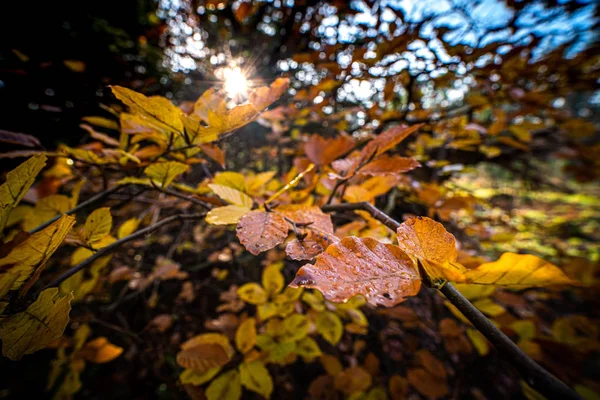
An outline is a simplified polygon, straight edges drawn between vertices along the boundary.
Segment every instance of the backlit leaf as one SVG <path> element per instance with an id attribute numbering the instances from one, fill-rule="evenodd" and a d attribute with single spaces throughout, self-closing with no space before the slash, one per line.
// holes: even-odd
<path id="1" fill-rule="evenodd" d="M 207 214 L 206 218 L 206 222 L 213 225 L 224 225 L 237 224 L 242 217 L 246 214 L 251 211 L 249 207 L 234 205 L 229 205 L 227 206 L 219 207 L 211 209 Z"/>
<path id="2" fill-rule="evenodd" d="M 43 154 L 34 156 L 29 159 L 13 170 L 7 173 L 5 182 L 0 187 L 0 238 L 5 227 L 12 209 L 17 206 L 35 180 L 36 176 L 46 164 L 47 157 Z"/>
<path id="3" fill-rule="evenodd" d="M 263 363 L 259 361 L 254 361 L 249 363 L 245 362 L 240 365 L 239 370 L 240 370 L 241 384 L 248 389 L 257 393 L 267 399 L 269 399 L 273 391 L 273 381 L 269 372 Z"/>
<path id="4" fill-rule="evenodd" d="M 128 236 L 137 230 L 141 221 L 140 219 L 134 217 L 127 220 L 119 227 L 118 234 L 118 238 L 121 239 L 127 236 Z"/>
<path id="5" fill-rule="evenodd" d="M 419 217 L 415 218 L 411 218 L 400 225 L 397 232 L 399 247 L 410 256 L 422 260 L 432 261 L 438 263 L 452 262 L 457 259 L 456 241 L 453 235 L 447 232 L 443 225 L 427 217 Z"/>
<path id="6" fill-rule="evenodd" d="M 241 398 L 241 392 L 242 390 L 240 376 L 237 370 L 233 369 L 221 374 L 217 379 L 213 380 L 206 390 L 206 394 L 207 400 L 237 400 Z"/>
<path id="7" fill-rule="evenodd" d="M 252 254 L 257 255 L 274 247 L 283 242 L 287 236 L 288 232 L 288 224 L 282 215 L 274 212 L 260 211 L 251 211 L 242 217 L 239 222 L 237 228 L 237 236 L 244 247 Z"/>
<path id="8" fill-rule="evenodd" d="M 145 169 L 144 172 L 148 178 L 150 178 L 154 184 L 163 189 L 167 188 L 175 178 L 187 171 L 189 167 L 185 164 L 174 161 L 170 161 L 168 162 L 161 162 L 152 164 Z"/>
<path id="9" fill-rule="evenodd" d="M 62 242 L 76 221 L 74 217 L 64 215 L 56 221 L 44 229 L 31 235 L 16 247 L 5 257 L 0 260 L 0 270 L 6 273 L 0 274 L 0 287 L 5 286 L 4 281 L 7 279 L 12 281 L 11 290 L 17 290 L 24 284 L 31 275 L 40 270 Z"/>
<path id="10" fill-rule="evenodd" d="M 246 194 L 240 191 L 227 186 L 222 185 L 218 184 L 209 184 L 210 189 L 222 199 L 234 205 L 245 207 L 251 209 L 253 204 L 252 198 Z"/>
<path id="11" fill-rule="evenodd" d="M 554 265 L 535 256 L 527 254 L 504 253 L 497 261 L 483 264 L 475 268 L 466 272 L 466 281 L 470 283 L 485 284 L 520 287 L 530 287 L 543 286 L 555 284 L 573 284 L 573 281 L 566 276 L 563 271 Z"/>
<path id="12" fill-rule="evenodd" d="M 107 207 L 94 210 L 87 218 L 83 230 L 83 239 L 88 243 L 93 243 L 98 241 L 110 233 L 112 226 L 112 217 L 110 213 L 110 209 Z"/>
<path id="13" fill-rule="evenodd" d="M 403 301 L 406 297 L 416 295 L 420 289 L 421 281 L 413 261 L 399 247 L 389 244 L 383 244 L 372 238 L 346 237 L 339 242 L 329 246 L 325 252 L 318 256 L 315 265 L 308 264 L 302 267 L 291 284 L 292 287 L 301 286 L 317 289 L 322 292 L 327 300 L 339 302 L 344 301 L 355 295 L 360 294 L 364 295 L 370 304 L 392 306 Z"/>
<path id="14" fill-rule="evenodd" d="M 69 319 L 70 303 L 73 295 L 61 296 L 58 288 L 49 288 L 40 293 L 39 298 L 23 312 L 5 318 L 0 325 L 0 337 L 2 341 L 2 351 L 4 355 L 12 360 L 19 360 L 23 355 L 32 353 L 44 348 L 52 341 L 62 336 Z"/>
<path id="15" fill-rule="evenodd" d="M 235 339 L 236 345 L 239 351 L 245 354 L 251 350 L 255 346 L 257 333 L 256 332 L 256 320 L 253 318 L 248 318 L 241 323 L 238 328 L 235 335 Z"/>

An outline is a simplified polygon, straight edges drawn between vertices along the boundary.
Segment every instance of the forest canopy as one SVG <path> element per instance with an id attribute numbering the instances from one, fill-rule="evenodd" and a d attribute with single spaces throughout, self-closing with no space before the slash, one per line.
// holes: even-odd
<path id="1" fill-rule="evenodd" d="M 597 292 L 600 255 L 599 123 L 600 97 L 599 7 L 591 1 L 305 1 L 147 0 L 130 4 L 44 5 L 27 26 L 16 20 L 0 28 L 13 38 L 0 47 L 0 105 L 7 115 L 0 123 L 2 175 L 0 190 L 0 321 L 2 396 L 55 398 L 330 399 L 503 398 L 598 399 L 600 390 L 597 368 L 600 340 Z"/>

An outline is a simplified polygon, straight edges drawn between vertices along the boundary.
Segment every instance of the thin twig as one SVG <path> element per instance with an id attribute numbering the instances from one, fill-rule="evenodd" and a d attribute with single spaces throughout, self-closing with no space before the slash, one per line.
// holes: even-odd
<path id="1" fill-rule="evenodd" d="M 582 399 L 579 395 L 562 382 L 547 371 L 530 358 L 509 338 L 505 335 L 449 283 L 447 283 L 439 288 L 449 301 L 462 312 L 467 319 L 498 349 L 500 354 L 508 359 L 531 387 L 549 399 Z M 359 202 L 334 205 L 327 205 L 322 207 L 322 211 L 342 211 L 363 210 L 368 212 L 375 218 L 395 232 L 401 224 L 368 202 Z"/>
<path id="2" fill-rule="evenodd" d="M 98 250 L 91 256 L 67 271 L 54 280 L 43 288 L 42 290 L 52 287 L 59 286 L 63 281 L 92 264 L 93 262 L 111 252 L 123 244 L 144 236 L 155 231 L 163 226 L 170 224 L 176 221 L 183 221 L 203 218 L 206 214 L 180 214 L 165 218 L 158 222 L 133 233 L 132 234 L 114 242 L 109 245 Z"/>
<path id="3" fill-rule="evenodd" d="M 171 189 L 157 189 L 164 193 L 184 200 L 189 201 L 204 208 L 208 210 L 211 210 L 213 206 L 212 205 L 208 203 L 198 199 L 192 196 L 189 196 Z"/>
<path id="4" fill-rule="evenodd" d="M 119 185 L 99 193 L 85 201 L 81 203 L 75 207 L 65 212 L 64 214 L 69 215 L 73 214 L 99 201 L 100 201 L 124 187 L 129 185 L 125 184 L 123 185 Z M 60 214 L 31 230 L 28 232 L 31 234 L 38 232 L 45 228 L 60 218 L 63 214 Z"/>

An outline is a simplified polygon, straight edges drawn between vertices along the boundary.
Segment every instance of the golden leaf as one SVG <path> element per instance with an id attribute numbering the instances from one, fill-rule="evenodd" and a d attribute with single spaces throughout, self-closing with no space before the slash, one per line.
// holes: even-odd
<path id="1" fill-rule="evenodd" d="M 220 375 L 217 379 L 213 380 L 206 390 L 206 394 L 207 400 L 236 400 L 240 399 L 242 390 L 240 376 L 238 372 L 234 369 L 232 369 Z"/>
<path id="2" fill-rule="evenodd" d="M 244 207 L 251 209 L 253 204 L 253 201 L 251 197 L 244 193 L 231 187 L 219 184 L 209 184 L 210 189 L 222 199 L 234 205 Z"/>
<path id="3" fill-rule="evenodd" d="M 269 372 L 265 366 L 261 361 L 254 361 L 249 363 L 245 362 L 240 365 L 239 368 L 241 380 L 241 384 L 248 389 L 257 393 L 269 400 L 273 390 L 273 381 Z"/>
<path id="4" fill-rule="evenodd" d="M 10 290 L 18 290 L 32 274 L 39 271 L 50 257 L 60 245 L 75 222 L 75 218 L 70 216 L 63 215 L 62 217 L 44 229 L 31 235 L 17 246 L 5 257 L 0 260 L 0 268 L 6 273 L 0 274 L 0 287 L 4 287 L 6 279 L 11 280 Z"/>
<path id="5" fill-rule="evenodd" d="M 83 230 L 83 237 L 84 241 L 91 244 L 100 240 L 110 233 L 112 226 L 112 217 L 110 213 L 110 209 L 107 207 L 94 210 L 87 218 Z"/>
<path id="6" fill-rule="evenodd" d="M 134 217 L 127 220 L 119 227 L 118 234 L 118 238 L 121 239 L 127 236 L 128 236 L 137 230 L 141 221 L 140 219 Z"/>
<path id="7" fill-rule="evenodd" d="M 283 290 L 285 284 L 283 275 L 280 270 L 283 266 L 283 263 L 273 263 L 266 267 L 263 272 L 262 277 L 262 285 L 266 292 L 271 297 L 279 293 Z"/>
<path id="8" fill-rule="evenodd" d="M 70 303 L 73 295 L 61 296 L 58 288 L 50 288 L 41 292 L 37 300 L 33 303 L 23 312 L 4 318 L 0 327 L 0 337 L 2 341 L 2 351 L 4 355 L 12 360 L 19 360 L 23 355 L 33 353 L 44 348 L 52 341 L 62 336 L 69 319 Z"/>
<path id="9" fill-rule="evenodd" d="M 260 253 L 271 249 L 284 241 L 288 233 L 288 224 L 283 216 L 275 212 L 259 211 L 251 211 L 242 217 L 239 222 L 237 228 L 237 236 L 241 243 L 248 251 L 254 255 L 258 255 Z"/>
<path id="10" fill-rule="evenodd" d="M 226 186 L 241 192 L 246 192 L 246 177 L 242 174 L 237 172 L 229 171 L 223 171 L 217 173 L 213 179 L 213 183 L 216 184 Z"/>
<path id="11" fill-rule="evenodd" d="M 251 350 L 255 346 L 257 333 L 256 332 L 256 322 L 255 318 L 248 318 L 240 324 L 237 330 L 235 335 L 235 339 L 236 345 L 239 351 L 245 354 Z"/>
<path id="12" fill-rule="evenodd" d="M 242 217 L 246 214 L 252 210 L 248 207 L 236 205 L 229 205 L 226 206 L 214 208 L 209 211 L 206 216 L 206 222 L 213 225 L 224 225 L 237 224 Z"/>
<path id="13" fill-rule="evenodd" d="M 5 183 L 0 186 L 0 238 L 7 223 L 10 213 L 17 205 L 25 195 L 28 190 L 33 183 L 37 175 L 46 164 L 47 157 L 43 154 L 34 156 L 23 163 L 13 170 L 7 173 Z"/>
<path id="14" fill-rule="evenodd" d="M 110 343 L 106 337 L 99 337 L 86 343 L 80 351 L 79 354 L 88 361 L 99 364 L 110 362 L 121 355 L 124 349 L 111 343 Z"/>
<path id="15" fill-rule="evenodd" d="M 329 246 L 325 252 L 318 256 L 315 265 L 308 264 L 302 267 L 291 284 L 292 287 L 301 286 L 318 289 L 324 295 L 327 300 L 339 302 L 344 301 L 355 295 L 360 294 L 364 295 L 370 304 L 392 306 L 403 301 L 406 297 L 416 295 L 420 289 L 421 281 L 414 263 L 399 247 L 389 244 L 383 244 L 372 238 L 359 238 L 351 236 L 344 238 L 339 242 Z"/>
<path id="16" fill-rule="evenodd" d="M 175 178 L 187 171 L 189 167 L 185 164 L 174 161 L 155 163 L 147 167 L 144 171 L 147 177 L 151 179 L 157 186 L 163 189 L 167 188 Z"/>
<path id="17" fill-rule="evenodd" d="M 483 264 L 471 270 L 468 270 L 465 275 L 466 281 L 470 283 L 499 285 L 517 287 L 532 287 L 545 286 L 555 284 L 572 284 L 575 282 L 570 279 L 556 266 L 535 256 L 527 254 L 504 253 L 497 261 Z"/>

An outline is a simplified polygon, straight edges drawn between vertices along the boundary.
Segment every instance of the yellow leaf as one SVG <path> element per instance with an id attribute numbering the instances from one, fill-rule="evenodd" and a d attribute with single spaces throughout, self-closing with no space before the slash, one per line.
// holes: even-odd
<path id="1" fill-rule="evenodd" d="M 275 263 L 266 267 L 263 272 L 262 277 L 262 285 L 266 292 L 271 297 L 281 292 L 285 284 L 283 275 L 280 271 L 283 266 L 283 263 Z"/>
<path id="2" fill-rule="evenodd" d="M 465 275 L 467 282 L 471 283 L 497 285 L 519 287 L 533 287 L 550 285 L 555 284 L 574 284 L 559 268 L 554 265 L 535 256 L 526 254 L 504 253 L 496 262 L 486 263 L 481 265 L 474 269 L 467 271 Z"/>
<path id="3" fill-rule="evenodd" d="M 106 337 L 99 337 L 86 343 L 80 351 L 80 355 L 88 361 L 99 364 L 110 362 L 121 355 L 124 349 L 111 343 L 110 343 Z"/>
<path id="4" fill-rule="evenodd" d="M 227 171 L 216 173 L 214 178 L 213 183 L 228 187 L 245 193 L 246 187 L 245 183 L 246 179 L 244 175 L 237 172 Z"/>
<path id="5" fill-rule="evenodd" d="M 516 138 L 523 142 L 527 143 L 531 142 L 532 137 L 530 131 L 524 127 L 520 126 L 513 125 L 508 128 L 508 129 Z"/>
<path id="6" fill-rule="evenodd" d="M 25 216 L 23 226 L 25 230 L 29 231 L 44 223 L 57 215 L 65 213 L 73 207 L 72 200 L 68 196 L 62 195 L 50 195 L 39 200 L 36 204 L 34 210 Z"/>
<path id="7" fill-rule="evenodd" d="M 235 205 L 229 205 L 227 206 L 219 207 L 211 209 L 207 214 L 206 218 L 206 222 L 213 225 L 224 225 L 237 224 L 242 217 L 246 214 L 252 210 L 248 207 Z"/>
<path id="8" fill-rule="evenodd" d="M 317 314 L 316 321 L 316 329 L 322 336 L 325 340 L 334 346 L 338 344 L 342 337 L 343 333 L 343 326 L 342 322 L 338 316 L 334 313 L 329 311 L 323 311 Z"/>
<path id="9" fill-rule="evenodd" d="M 322 353 L 316 341 L 310 337 L 307 336 L 298 341 L 296 350 L 297 354 L 303 357 L 306 362 L 312 362 L 313 359 L 322 355 Z"/>
<path id="10" fill-rule="evenodd" d="M 248 208 L 252 208 L 253 202 L 252 198 L 246 194 L 240 191 L 227 186 L 222 185 L 218 184 L 209 184 L 210 189 L 222 199 L 234 205 L 240 206 Z"/>
<path id="11" fill-rule="evenodd" d="M 251 282 L 243 285 L 237 290 L 237 294 L 241 299 L 247 303 L 256 305 L 265 303 L 267 300 L 267 294 L 263 288 L 259 284 Z"/>
<path id="12" fill-rule="evenodd" d="M 272 302 L 268 302 L 263 304 L 258 305 L 257 309 L 259 320 L 264 321 L 277 315 L 279 310 L 278 305 Z"/>
<path id="13" fill-rule="evenodd" d="M 284 331 L 281 340 L 282 342 L 297 341 L 305 337 L 308 333 L 310 327 L 310 323 L 309 319 L 305 315 L 299 314 L 294 314 L 283 320 L 283 325 Z"/>
<path id="14" fill-rule="evenodd" d="M 131 109 L 133 113 L 139 114 L 153 122 L 158 122 L 172 132 L 178 133 L 183 132 L 183 125 L 181 121 L 182 112 L 167 99 L 163 97 L 156 96 L 148 97 L 142 94 L 120 86 L 111 86 L 111 90 L 115 96 Z"/>
<path id="15" fill-rule="evenodd" d="M 483 313 L 491 317 L 495 317 L 500 315 L 504 313 L 505 309 L 501 306 L 493 301 L 493 300 L 489 298 L 484 298 L 486 299 L 481 299 L 474 302 L 473 301 L 473 305 Z"/>
<path id="16" fill-rule="evenodd" d="M 144 171 L 147 177 L 151 179 L 157 186 L 163 189 L 167 188 L 175 178 L 187 171 L 189 167 L 185 164 L 174 161 L 170 161 L 168 162 L 162 162 L 153 164 L 147 167 Z"/>
<path id="17" fill-rule="evenodd" d="M 207 400 L 238 400 L 241 396 L 242 387 L 241 386 L 240 375 L 234 368 L 222 374 L 209 385 L 206 390 L 206 394 Z"/>
<path id="18" fill-rule="evenodd" d="M 273 390 L 273 381 L 269 372 L 263 363 L 259 361 L 254 361 L 249 363 L 245 362 L 240 365 L 239 370 L 240 370 L 241 384 L 248 389 L 257 393 L 269 400 Z"/>
<path id="19" fill-rule="evenodd" d="M 180 375 L 180 379 L 183 384 L 201 385 L 211 380 L 221 371 L 221 367 L 215 367 L 211 368 L 203 373 L 199 373 L 192 369 L 185 369 Z"/>
<path id="20" fill-rule="evenodd" d="M 276 175 L 276 171 L 269 171 L 250 176 L 246 178 L 246 189 L 248 193 L 252 195 L 256 195 L 260 194 L 259 190 L 265 185 Z"/>
<path id="21" fill-rule="evenodd" d="M 112 217 L 110 213 L 110 209 L 107 207 L 94 210 L 87 218 L 83 230 L 83 237 L 84 241 L 91 244 L 100 240 L 110 233 L 112 226 Z"/>
<path id="22" fill-rule="evenodd" d="M 18 290 L 34 272 L 38 271 L 46 262 L 62 242 L 75 222 L 75 218 L 70 216 L 63 215 L 62 217 L 44 229 L 31 235 L 17 246 L 5 257 L 0 260 L 0 270 L 8 272 L 0 275 L 0 288 L 5 286 L 5 278 L 13 281 L 10 290 Z M 16 279 L 13 277 L 17 275 Z"/>
<path id="23" fill-rule="evenodd" d="M 61 337 L 69 320 L 70 304 L 73 295 L 61 296 L 58 288 L 50 288 L 41 292 L 37 300 L 28 307 L 26 311 L 4 318 L 0 327 L 0 337 L 2 341 L 2 351 L 4 355 L 12 360 L 19 360 L 23 355 L 33 353 L 44 348 L 52 341 Z"/>
<path id="24" fill-rule="evenodd" d="M 256 322 L 255 318 L 248 318 L 240 324 L 237 330 L 235 335 L 235 339 L 236 345 L 239 351 L 245 354 L 251 350 L 255 346 L 257 334 L 256 329 Z"/>
<path id="25" fill-rule="evenodd" d="M 140 219 L 134 217 L 127 220 L 119 227 L 118 234 L 118 238 L 121 239 L 127 236 L 128 236 L 137 230 L 141 221 Z"/>
<path id="26" fill-rule="evenodd" d="M 479 355 L 484 356 L 488 354 L 490 349 L 489 344 L 487 340 L 477 329 L 471 328 L 467 328 L 466 333 L 469 338 L 473 344 Z"/>
<path id="27" fill-rule="evenodd" d="M 496 288 L 492 286 L 481 285 L 471 284 L 464 284 L 458 283 L 454 285 L 457 290 L 466 298 L 471 301 L 477 299 L 489 297 L 491 295 L 495 292 Z"/>
<path id="28" fill-rule="evenodd" d="M 47 158 L 44 154 L 33 156 L 13 170 L 7 173 L 5 183 L 0 186 L 0 238 L 6 225 L 11 212 L 22 199 L 34 181 L 36 177 L 46 163 Z"/>

